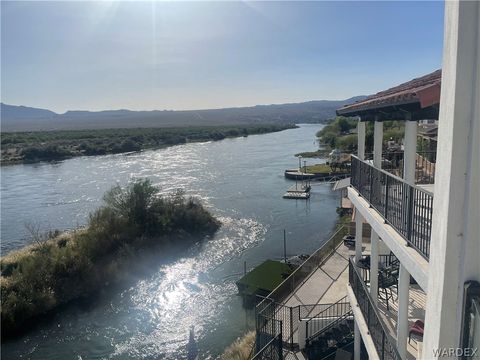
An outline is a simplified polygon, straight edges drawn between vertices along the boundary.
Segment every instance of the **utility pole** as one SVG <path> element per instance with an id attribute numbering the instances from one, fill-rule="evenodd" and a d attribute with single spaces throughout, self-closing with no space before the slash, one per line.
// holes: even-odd
<path id="1" fill-rule="evenodd" d="M 286 247 L 286 230 L 285 228 L 283 233 L 284 235 L 284 260 L 286 264 L 287 262 Z"/>

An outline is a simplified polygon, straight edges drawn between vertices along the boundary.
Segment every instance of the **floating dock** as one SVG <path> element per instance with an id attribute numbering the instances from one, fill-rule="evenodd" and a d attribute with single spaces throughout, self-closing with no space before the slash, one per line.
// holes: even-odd
<path id="1" fill-rule="evenodd" d="M 309 199 L 310 195 L 310 193 L 308 192 L 288 192 L 283 195 L 283 198 L 288 199 L 302 199 L 306 200 Z"/>
<path id="2" fill-rule="evenodd" d="M 284 172 L 284 176 L 289 179 L 298 180 L 310 180 L 315 178 L 315 174 L 311 173 L 302 172 L 298 170 L 293 170 L 295 169 L 291 170 L 287 170 Z"/>
<path id="3" fill-rule="evenodd" d="M 283 198 L 288 199 L 309 199 L 310 195 L 311 186 L 309 184 L 303 183 L 296 183 L 295 185 L 291 186 L 283 196 Z"/>

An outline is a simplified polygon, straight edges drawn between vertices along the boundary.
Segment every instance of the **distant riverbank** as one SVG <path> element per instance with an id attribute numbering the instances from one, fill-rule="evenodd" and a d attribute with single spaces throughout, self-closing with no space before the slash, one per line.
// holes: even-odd
<path id="1" fill-rule="evenodd" d="M 260 124 L 254 125 L 164 128 L 103 129 L 98 130 L 58 131 L 24 132 L 18 132 L 2 133 L 1 144 L 1 165 L 24 163 L 34 163 L 44 161 L 52 161 L 63 160 L 79 156 L 87 156 L 113 154 L 160 148 L 192 142 L 217 141 L 222 139 L 275 132 L 295 128 L 294 124 Z"/>

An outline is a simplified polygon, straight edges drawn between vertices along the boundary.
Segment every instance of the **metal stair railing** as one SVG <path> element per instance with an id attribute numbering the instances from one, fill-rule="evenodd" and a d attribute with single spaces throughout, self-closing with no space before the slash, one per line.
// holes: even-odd
<path id="1" fill-rule="evenodd" d="M 353 315 L 350 303 L 346 296 L 336 302 L 332 304 L 328 307 L 313 317 L 310 317 L 306 324 L 306 338 L 307 344 L 324 333 L 328 330 L 334 327 L 345 320 Z"/>

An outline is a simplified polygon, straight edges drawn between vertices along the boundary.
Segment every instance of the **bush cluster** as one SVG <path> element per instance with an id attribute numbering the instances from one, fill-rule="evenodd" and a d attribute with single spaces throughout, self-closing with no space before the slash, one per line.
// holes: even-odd
<path id="1" fill-rule="evenodd" d="M 24 325 L 28 319 L 47 312 L 59 305 L 80 297 L 87 296 L 122 273 L 121 269 L 138 248 L 155 245 L 167 245 L 174 235 L 183 234 L 180 238 L 186 244 L 196 240 L 192 235 L 203 235 L 215 232 L 220 224 L 200 203 L 178 192 L 170 196 L 159 196 L 157 187 L 153 186 L 149 180 L 139 180 L 124 188 L 116 186 L 104 195 L 104 205 L 90 215 L 87 228 L 68 234 L 61 234 L 44 241 L 7 255 L 0 260 L 1 278 L 1 310 L 2 334 L 7 336 L 12 335 Z"/>
<path id="2" fill-rule="evenodd" d="M 317 132 L 317 136 L 323 144 L 327 145 L 331 149 L 337 148 L 347 152 L 352 152 L 356 151 L 357 145 L 357 134 L 353 131 L 357 126 L 357 119 L 349 118 L 339 116 L 332 122 L 319 131 Z M 404 135 L 404 122 L 400 121 L 386 121 L 383 123 L 384 129 L 384 141 L 393 140 L 400 142 Z M 373 141 L 374 127 L 373 122 L 368 122 L 366 128 L 366 146 L 367 152 L 373 151 Z"/>

